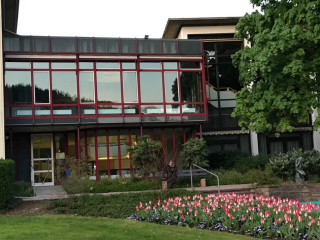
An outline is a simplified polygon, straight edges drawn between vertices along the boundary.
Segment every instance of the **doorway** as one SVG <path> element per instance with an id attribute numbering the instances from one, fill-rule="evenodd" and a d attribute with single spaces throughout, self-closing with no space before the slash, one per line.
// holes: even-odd
<path id="1" fill-rule="evenodd" d="M 51 134 L 36 134 L 31 136 L 31 180 L 33 186 L 49 186 L 54 185 L 53 152 L 53 143 Z"/>

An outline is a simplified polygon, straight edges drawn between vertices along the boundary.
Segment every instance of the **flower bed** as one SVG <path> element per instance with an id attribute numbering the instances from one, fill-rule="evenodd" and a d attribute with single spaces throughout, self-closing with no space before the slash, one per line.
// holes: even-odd
<path id="1" fill-rule="evenodd" d="M 143 221 L 174 225 L 186 226 L 212 230 L 223 231 L 246 234 L 256 237 L 267 238 L 298 239 L 320 239 L 320 230 L 319 207 L 311 203 L 307 204 L 302 204 L 298 201 L 271 197 L 267 198 L 261 196 L 257 197 L 250 195 L 223 194 L 217 195 L 212 194 L 207 196 L 197 195 L 172 198 L 162 201 L 159 200 L 155 203 L 150 202 L 146 203 L 140 203 L 136 208 L 136 213 L 128 218 Z"/>

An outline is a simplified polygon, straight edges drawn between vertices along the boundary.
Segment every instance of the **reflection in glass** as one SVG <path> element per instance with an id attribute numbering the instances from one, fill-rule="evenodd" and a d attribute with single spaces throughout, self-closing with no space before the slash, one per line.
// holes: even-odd
<path id="1" fill-rule="evenodd" d="M 163 105 L 141 105 L 141 113 L 144 114 L 162 114 L 164 113 L 164 109 Z"/>
<path id="2" fill-rule="evenodd" d="M 162 77 L 161 72 L 140 72 L 140 80 L 141 98 L 141 102 L 146 103 L 151 102 L 149 103 L 163 102 L 162 80 Z"/>
<path id="3" fill-rule="evenodd" d="M 120 76 L 120 72 L 110 71 L 108 72 L 97 72 L 97 84 L 98 102 L 101 103 L 117 103 L 121 102 L 121 93 Z"/>
<path id="4" fill-rule="evenodd" d="M 93 62 L 79 62 L 79 69 L 93 69 Z"/>
<path id="5" fill-rule="evenodd" d="M 51 135 L 32 135 L 32 139 L 33 155 L 33 159 L 51 158 L 52 157 L 51 152 Z"/>
<path id="6" fill-rule="evenodd" d="M 33 69 L 49 69 L 49 63 L 47 62 L 33 62 Z"/>
<path id="7" fill-rule="evenodd" d="M 121 115 L 122 113 L 122 106 L 120 105 L 107 105 L 103 106 L 98 106 L 98 114 L 103 115 Z"/>
<path id="8" fill-rule="evenodd" d="M 139 106 L 137 105 L 125 105 L 124 108 L 124 114 L 131 115 L 135 115 L 139 114 Z"/>
<path id="9" fill-rule="evenodd" d="M 87 158 L 89 165 L 89 169 L 88 171 L 90 176 L 96 176 L 96 165 L 95 148 L 95 142 L 94 131 L 88 131 L 87 134 L 87 150 L 88 158 Z"/>
<path id="10" fill-rule="evenodd" d="M 77 92 L 76 73 L 73 71 L 53 71 L 52 74 L 52 94 L 53 104 L 61 104 L 76 103 L 77 101 Z"/>
<path id="11" fill-rule="evenodd" d="M 199 72 L 182 72 L 180 76 L 181 89 L 181 93 L 182 101 L 185 102 L 203 102 L 202 83 L 201 73 Z"/>
<path id="12" fill-rule="evenodd" d="M 47 72 L 34 72 L 34 79 L 35 97 L 35 103 L 48 103 L 50 102 L 49 91 L 50 86 L 49 81 L 49 73 Z"/>
<path id="13" fill-rule="evenodd" d="M 5 68 L 10 69 L 30 69 L 31 67 L 31 66 L 30 62 L 5 62 Z"/>
<path id="14" fill-rule="evenodd" d="M 96 64 L 96 68 L 99 69 L 119 69 L 120 67 L 120 63 L 118 62 L 97 62 Z"/>
<path id="15" fill-rule="evenodd" d="M 137 81 L 136 72 L 123 72 L 123 86 L 124 102 L 135 102 L 139 101 L 136 99 L 138 98 L 137 93 Z"/>
<path id="16" fill-rule="evenodd" d="M 164 69 L 169 70 L 174 69 L 172 70 L 177 69 L 177 62 L 163 62 L 163 65 Z"/>
<path id="17" fill-rule="evenodd" d="M 52 62 L 51 64 L 51 68 L 54 69 L 75 69 L 76 67 L 76 63 L 74 62 Z"/>
<path id="18" fill-rule="evenodd" d="M 161 63 L 159 62 L 140 62 L 140 68 L 143 69 L 161 69 Z"/>
<path id="19" fill-rule="evenodd" d="M 7 104 L 31 104 L 32 100 L 31 81 L 31 72 L 27 71 L 6 71 L 5 74 L 5 100 Z"/>
<path id="20" fill-rule="evenodd" d="M 165 87 L 165 96 L 166 102 L 178 102 L 179 100 L 179 96 L 178 79 L 177 72 L 166 72 L 164 73 Z"/>
<path id="21" fill-rule="evenodd" d="M 121 165 L 121 175 L 124 177 L 130 177 L 130 155 L 128 150 L 130 146 L 129 141 L 128 130 L 121 130 L 120 133 L 120 141 Z M 135 139 L 134 140 L 135 142 Z"/>
<path id="22" fill-rule="evenodd" d="M 80 91 L 80 99 L 81 103 L 94 103 L 94 77 L 93 72 L 81 72 L 79 73 Z"/>
<path id="23" fill-rule="evenodd" d="M 122 62 L 122 69 L 129 70 L 136 69 L 136 63 L 134 62 Z"/>
<path id="24" fill-rule="evenodd" d="M 98 162 L 99 170 L 99 174 L 100 178 L 104 178 L 108 176 L 108 165 L 109 159 L 108 161 L 107 151 L 106 132 L 105 130 L 98 130 L 97 133 L 98 152 L 98 158 L 99 164 Z"/>

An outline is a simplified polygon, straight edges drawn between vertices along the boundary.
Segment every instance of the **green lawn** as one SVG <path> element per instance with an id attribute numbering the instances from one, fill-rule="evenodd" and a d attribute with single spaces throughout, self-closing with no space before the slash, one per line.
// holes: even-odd
<path id="1" fill-rule="evenodd" d="M 66 215 L 36 215 L 28 216 L 0 217 L 0 239 L 29 240 L 44 239 L 48 240 L 53 239 L 92 239 L 115 240 L 119 239 L 124 240 L 130 239 L 135 240 L 153 239 L 178 240 L 212 239 L 223 240 L 235 239 L 239 240 L 252 239 L 252 238 L 244 236 L 205 230 L 193 229 L 175 226 L 158 225 L 153 223 L 140 222 L 128 220 L 104 218 L 83 217 Z"/>

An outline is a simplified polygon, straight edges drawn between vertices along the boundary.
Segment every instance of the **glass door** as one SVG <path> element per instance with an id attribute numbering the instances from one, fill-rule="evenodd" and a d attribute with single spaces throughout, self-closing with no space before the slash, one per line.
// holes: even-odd
<path id="1" fill-rule="evenodd" d="M 47 186 L 54 185 L 53 162 L 53 151 L 52 153 L 53 148 L 52 135 L 50 134 L 38 134 L 31 136 L 31 149 L 31 174 L 32 182 L 34 186 Z"/>

